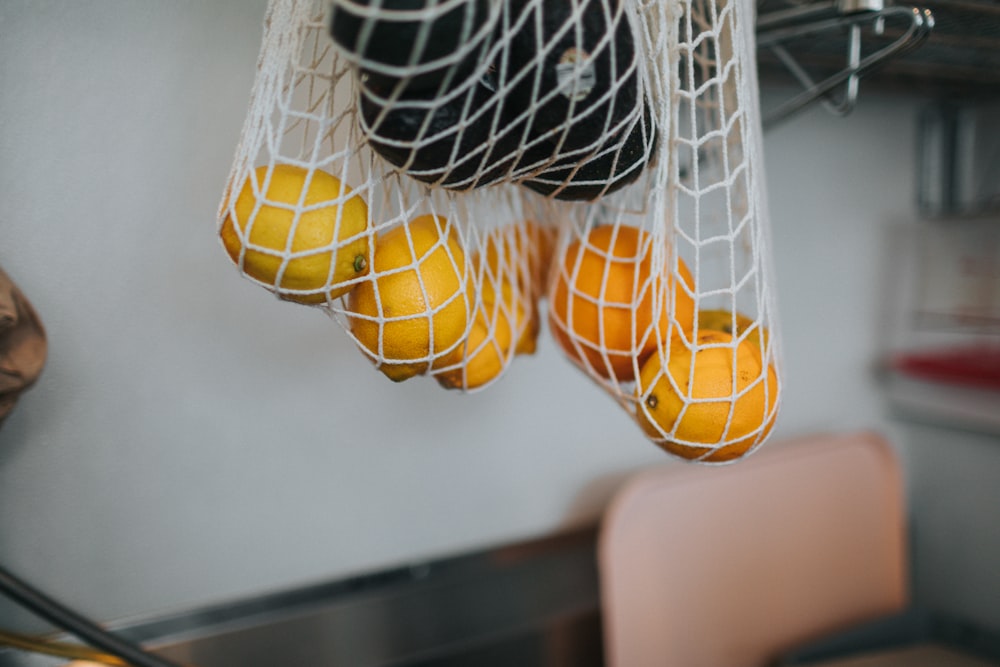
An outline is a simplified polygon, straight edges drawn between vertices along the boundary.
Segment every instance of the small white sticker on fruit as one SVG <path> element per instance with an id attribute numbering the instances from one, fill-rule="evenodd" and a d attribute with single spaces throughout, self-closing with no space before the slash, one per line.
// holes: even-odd
<path id="1" fill-rule="evenodd" d="M 589 54 L 583 50 L 571 47 L 563 53 L 556 67 L 557 84 L 559 92 L 572 101 L 579 101 L 585 98 L 592 91 L 596 84 L 596 75 L 593 63 Z"/>

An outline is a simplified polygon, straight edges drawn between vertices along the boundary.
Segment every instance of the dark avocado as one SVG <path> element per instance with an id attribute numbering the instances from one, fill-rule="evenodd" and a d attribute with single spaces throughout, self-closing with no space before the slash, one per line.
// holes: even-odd
<path id="1" fill-rule="evenodd" d="M 460 191 L 506 180 L 518 181 L 540 193 L 562 199 L 591 200 L 634 181 L 652 156 L 656 137 L 648 102 L 642 95 L 634 36 L 619 0 L 506 0 L 490 15 L 494 0 L 465 0 L 427 23 L 399 13 L 438 7 L 444 0 L 384 0 L 373 23 L 366 26 L 362 11 L 374 0 L 334 0 L 331 35 L 357 66 L 360 84 L 359 107 L 362 126 L 372 150 L 419 181 Z M 411 72 L 379 70 L 378 65 L 408 68 L 421 25 L 430 32 Z M 471 49 L 463 41 L 483 31 Z M 497 21 L 492 31 L 479 30 L 489 20 Z M 449 60 L 449 56 L 464 49 L 464 57 Z"/>
<path id="2" fill-rule="evenodd" d="M 487 79 L 480 79 L 468 86 L 465 92 L 439 102 L 436 96 L 410 96 L 382 104 L 362 92 L 359 105 L 362 119 L 362 128 L 368 136 L 368 143 L 378 154 L 416 179 L 431 184 L 462 190 L 482 186 L 507 178 L 515 162 L 520 136 L 499 122 L 502 103 Z M 468 119 L 465 125 L 460 124 L 463 118 Z"/>
<path id="3" fill-rule="evenodd" d="M 618 190 L 636 180 L 654 156 L 658 139 L 656 130 L 651 117 L 651 111 L 647 103 L 642 122 L 635 123 L 627 132 L 623 130 L 615 134 L 587 159 L 578 165 L 571 160 L 567 165 L 565 160 L 531 178 L 520 181 L 523 185 L 546 196 L 551 195 L 558 199 L 592 201 Z"/>
<path id="4" fill-rule="evenodd" d="M 550 133 L 554 148 L 563 137 L 562 154 L 585 148 L 600 139 L 608 126 L 613 127 L 638 111 L 639 92 L 634 38 L 620 0 L 509 0 L 512 20 L 519 28 L 512 31 L 509 44 L 508 77 L 514 80 L 519 73 L 526 73 L 511 91 L 512 103 L 521 107 L 534 106 L 533 137 Z"/>
<path id="5" fill-rule="evenodd" d="M 527 140 L 537 146 L 536 154 L 548 154 L 542 165 L 520 160 L 516 171 L 528 188 L 562 199 L 591 199 L 615 190 L 636 179 L 652 155 L 655 138 L 651 112 L 641 90 L 635 39 L 621 0 L 509 0 L 507 23 L 515 27 L 501 56 L 511 85 L 506 107 L 508 112 L 529 107 L 535 111 L 528 123 Z"/>
<path id="6" fill-rule="evenodd" d="M 437 9 L 445 4 L 442 0 L 333 0 L 331 7 L 330 30 L 332 38 L 346 53 L 350 61 L 359 67 L 362 82 L 372 90 L 386 97 L 398 84 L 409 93 L 435 90 L 443 84 L 459 84 L 473 74 L 492 38 L 491 30 L 482 30 L 490 19 L 490 0 L 465 0 L 446 10 Z M 413 18 L 413 12 L 423 12 L 427 18 Z M 426 31 L 426 39 L 421 43 L 421 31 Z M 374 8 L 377 17 L 366 17 Z"/>

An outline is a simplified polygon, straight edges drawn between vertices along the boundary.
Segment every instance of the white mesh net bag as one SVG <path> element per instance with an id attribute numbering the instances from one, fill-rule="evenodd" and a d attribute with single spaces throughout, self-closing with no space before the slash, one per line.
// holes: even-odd
<path id="1" fill-rule="evenodd" d="M 217 220 L 223 246 L 243 276 L 284 299 L 314 306 L 329 314 L 383 373 L 395 381 L 430 375 L 446 388 L 476 392 L 503 376 L 518 355 L 533 353 L 544 321 L 564 354 L 633 416 L 648 437 L 673 455 L 704 462 L 734 461 L 764 441 L 777 415 L 779 364 L 763 184 L 751 0 L 300 0 L 271 0 L 249 113 Z"/>
<path id="2" fill-rule="evenodd" d="M 663 449 L 682 458 L 714 463 L 737 460 L 767 439 L 779 408 L 780 369 L 773 284 L 771 276 L 754 49 L 753 8 L 749 0 L 690 0 L 672 3 L 655 0 L 638 7 L 658 133 L 666 139 L 648 172 L 634 185 L 601 201 L 600 205 L 576 208 L 557 241 L 548 306 L 551 332 L 569 357 L 634 415 L 645 433 Z"/>

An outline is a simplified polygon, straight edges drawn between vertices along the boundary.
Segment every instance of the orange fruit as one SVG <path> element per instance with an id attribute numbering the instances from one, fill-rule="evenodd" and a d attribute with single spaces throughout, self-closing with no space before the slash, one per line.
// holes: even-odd
<path id="1" fill-rule="evenodd" d="M 658 347 L 658 339 L 667 336 L 672 315 L 665 303 L 655 329 L 653 319 L 653 294 L 667 293 L 661 287 L 663 279 L 651 275 L 652 271 L 648 233 L 630 226 L 603 225 L 594 228 L 583 238 L 571 242 L 558 262 L 550 295 L 549 318 L 555 340 L 569 357 L 605 378 L 627 381 L 634 380 L 636 366 L 641 366 Z M 694 320 L 694 301 L 672 276 L 666 280 L 674 286 L 674 320 L 683 330 L 691 330 Z M 690 289 L 693 285 L 693 279 L 685 264 L 680 261 L 680 275 Z"/>
<path id="2" fill-rule="evenodd" d="M 760 356 L 752 344 L 744 340 L 736 342 L 730 334 L 714 331 L 703 331 L 699 335 L 693 352 L 683 345 L 673 345 L 666 367 L 658 351 L 642 367 L 635 391 L 637 402 L 636 417 L 643 431 L 663 449 L 683 458 L 711 462 L 729 461 L 741 457 L 755 444 L 766 438 L 774 424 L 779 387 L 776 373 L 772 364 L 763 369 Z M 733 387 L 734 363 L 736 383 Z"/>
<path id="3" fill-rule="evenodd" d="M 351 334 L 376 362 L 380 371 L 394 381 L 402 381 L 443 365 L 445 358 L 457 348 L 466 334 L 472 301 L 469 296 L 465 254 L 456 233 L 446 234 L 447 221 L 441 217 L 425 215 L 392 229 L 376 238 L 372 274 L 349 294 L 347 307 Z"/>
<path id="4" fill-rule="evenodd" d="M 766 351 L 769 343 L 769 333 L 767 329 L 757 324 L 755 320 L 739 312 L 735 312 L 725 309 L 703 309 L 698 312 L 698 324 L 699 330 L 712 330 L 731 334 L 737 339 L 745 334 L 745 340 L 763 355 Z"/>
<path id="5" fill-rule="evenodd" d="M 227 213 L 219 232 L 224 247 L 230 257 L 246 275 L 260 282 L 283 299 L 306 304 L 316 304 L 335 299 L 350 291 L 369 270 L 368 210 L 365 201 L 333 175 L 318 169 L 311 172 L 298 166 L 278 164 L 270 168 L 261 165 L 244 183 L 235 201 L 227 205 Z M 262 194 L 255 192 L 254 180 L 258 191 L 268 186 Z"/>

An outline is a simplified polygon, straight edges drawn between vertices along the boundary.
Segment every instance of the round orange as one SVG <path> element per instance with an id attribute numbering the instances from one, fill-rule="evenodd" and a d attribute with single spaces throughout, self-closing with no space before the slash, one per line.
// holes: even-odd
<path id="1" fill-rule="evenodd" d="M 694 320 L 694 301 L 673 277 L 667 279 L 673 286 L 674 313 L 664 303 L 655 327 L 653 320 L 653 294 L 668 294 L 661 288 L 661 279 L 652 275 L 651 249 L 647 233 L 633 226 L 602 225 L 592 229 L 586 236 L 569 244 L 556 266 L 550 296 L 549 319 L 554 338 L 568 356 L 600 376 L 626 382 L 634 379 L 636 371 L 658 347 L 658 342 L 667 336 L 672 318 L 683 330 L 691 330 Z M 680 278 L 691 288 L 694 280 L 682 260 L 679 265 Z"/>
<path id="2" fill-rule="evenodd" d="M 748 340 L 736 342 L 730 334 L 716 331 L 702 331 L 699 335 L 693 352 L 683 345 L 672 346 L 666 366 L 658 351 L 642 367 L 635 391 L 637 400 L 636 417 L 643 431 L 665 450 L 683 458 L 711 462 L 724 462 L 742 457 L 755 445 L 766 438 L 774 424 L 779 386 L 773 363 L 764 369 L 758 352 Z"/>

